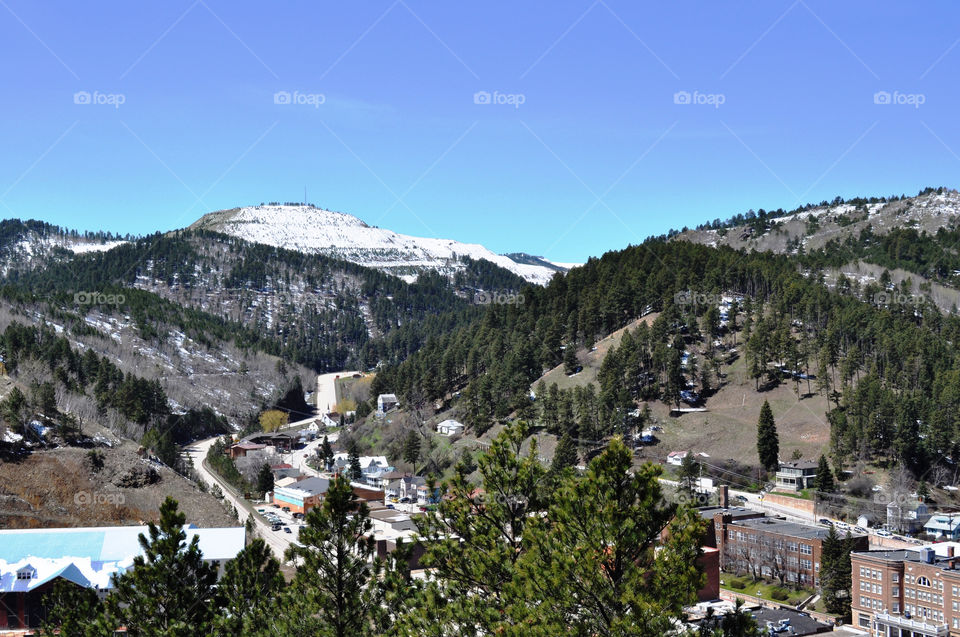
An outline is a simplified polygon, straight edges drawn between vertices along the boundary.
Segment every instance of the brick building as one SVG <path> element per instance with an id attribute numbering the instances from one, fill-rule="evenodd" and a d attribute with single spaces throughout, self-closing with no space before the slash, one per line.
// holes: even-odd
<path id="1" fill-rule="evenodd" d="M 720 553 L 721 567 L 724 571 L 736 573 L 749 573 L 753 576 L 781 580 L 787 584 L 808 588 L 819 588 L 819 574 L 823 540 L 827 537 L 828 531 L 825 527 L 789 522 L 782 519 L 770 518 L 761 513 L 740 509 L 727 509 L 713 512 L 713 535 Z M 863 551 L 869 549 L 869 538 L 865 535 L 858 534 L 852 536 L 854 550 Z"/>
<path id="2" fill-rule="evenodd" d="M 851 556 L 852 574 L 851 606 L 853 625 L 877 637 L 960 637 L 960 552 L 958 543 L 946 542 L 916 549 L 856 552 Z"/>

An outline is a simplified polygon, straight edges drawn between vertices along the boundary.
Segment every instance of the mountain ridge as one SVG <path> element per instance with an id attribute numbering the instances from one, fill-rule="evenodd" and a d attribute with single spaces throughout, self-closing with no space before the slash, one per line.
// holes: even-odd
<path id="1" fill-rule="evenodd" d="M 378 269 L 411 281 L 421 272 L 430 269 L 449 276 L 464 268 L 462 257 L 484 260 L 517 274 L 529 282 L 544 285 L 557 273 L 566 269 L 541 259 L 534 262 L 520 261 L 505 255 L 499 255 L 479 244 L 462 242 L 451 239 L 416 237 L 373 226 L 350 214 L 328 210 L 308 204 L 262 204 L 209 212 L 192 224 L 188 228 L 211 230 L 253 242 L 309 253 L 318 253 Z"/>

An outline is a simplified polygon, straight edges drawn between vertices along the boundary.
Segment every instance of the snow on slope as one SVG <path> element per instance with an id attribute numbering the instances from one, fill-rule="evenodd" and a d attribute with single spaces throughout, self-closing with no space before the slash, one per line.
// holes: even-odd
<path id="1" fill-rule="evenodd" d="M 544 266 L 520 264 L 505 256 L 499 255 L 478 244 L 466 244 L 454 240 L 416 237 L 370 226 L 352 215 L 301 205 L 264 205 L 209 213 L 190 227 L 214 230 L 250 241 L 310 253 L 320 253 L 389 272 L 408 279 L 421 269 L 430 268 L 447 274 L 463 267 L 456 261 L 458 257 L 467 256 L 476 260 L 486 260 L 511 271 L 532 283 L 547 284 L 555 272 Z"/>

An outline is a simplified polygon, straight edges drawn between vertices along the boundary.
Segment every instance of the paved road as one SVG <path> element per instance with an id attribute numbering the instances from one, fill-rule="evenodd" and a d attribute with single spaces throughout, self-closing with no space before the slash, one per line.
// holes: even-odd
<path id="1" fill-rule="evenodd" d="M 230 487 L 203 466 L 203 460 L 206 456 L 209 449 L 218 438 L 215 437 L 200 441 L 187 446 L 184 450 L 194 467 L 200 480 L 204 482 L 211 487 L 215 484 L 219 485 L 224 494 L 225 500 L 234 506 L 239 514 L 241 522 L 245 522 L 250 511 L 250 506 L 241 498 L 234 496 Z M 289 546 L 293 536 L 282 531 L 277 532 L 273 530 L 262 517 L 254 514 L 255 527 L 260 537 L 262 537 L 280 561 L 284 562 L 284 553 Z"/>
<path id="2" fill-rule="evenodd" d="M 306 464 L 306 459 L 315 455 L 322 443 L 324 435 L 320 435 L 315 440 L 310 442 L 302 449 L 292 451 L 281 456 L 285 462 L 298 469 L 305 474 L 315 476 L 321 476 L 320 472 L 313 469 Z M 339 432 L 334 432 L 325 434 L 331 444 L 338 440 Z"/>
<path id="3" fill-rule="evenodd" d="M 360 372 L 354 371 L 339 371 L 318 376 L 317 383 L 316 404 L 318 412 L 327 413 L 333 410 L 337 401 L 336 396 L 335 381 L 336 377 L 349 376 Z"/>

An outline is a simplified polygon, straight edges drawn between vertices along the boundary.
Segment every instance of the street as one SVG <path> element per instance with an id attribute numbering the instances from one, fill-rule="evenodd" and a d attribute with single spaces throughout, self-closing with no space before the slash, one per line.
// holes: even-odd
<path id="1" fill-rule="evenodd" d="M 234 496 L 231 487 L 220 480 L 204 467 L 203 460 L 206 456 L 209 449 L 218 438 L 214 437 L 193 443 L 184 449 L 197 473 L 199 479 L 206 483 L 211 488 L 216 483 L 223 492 L 225 501 L 233 505 L 239 514 L 241 525 L 251 514 L 251 510 L 242 498 Z M 285 560 L 283 555 L 294 538 L 294 534 L 288 534 L 282 531 L 274 531 L 259 515 L 253 515 L 256 532 L 267 544 L 282 564 Z"/>

